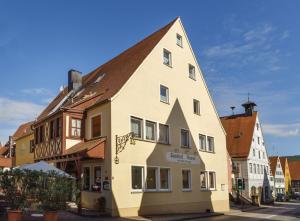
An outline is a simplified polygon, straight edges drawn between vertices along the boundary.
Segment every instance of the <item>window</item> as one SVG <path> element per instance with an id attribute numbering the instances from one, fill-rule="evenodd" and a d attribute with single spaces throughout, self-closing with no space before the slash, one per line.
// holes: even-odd
<path id="1" fill-rule="evenodd" d="M 90 167 L 84 167 L 83 170 L 83 190 L 85 190 L 89 191 L 90 189 Z"/>
<path id="2" fill-rule="evenodd" d="M 98 115 L 91 118 L 92 133 L 90 134 L 92 134 L 92 138 L 100 137 L 101 135 L 101 115 Z"/>
<path id="3" fill-rule="evenodd" d="M 200 188 L 203 189 L 207 189 L 207 183 L 206 172 L 201 172 L 200 175 Z"/>
<path id="4" fill-rule="evenodd" d="M 169 103 L 169 89 L 166 87 L 162 85 L 160 85 L 160 101 L 165 103 Z"/>
<path id="5" fill-rule="evenodd" d="M 92 191 L 100 192 L 101 190 L 101 167 L 99 166 L 95 166 L 94 169 L 94 182 L 92 187 Z"/>
<path id="6" fill-rule="evenodd" d="M 199 134 L 199 142 L 200 150 L 204 150 L 205 152 L 206 148 L 206 136 L 201 134 Z"/>
<path id="7" fill-rule="evenodd" d="M 258 156 L 260 160 L 261 159 L 261 155 L 259 150 L 258 152 Z"/>
<path id="8" fill-rule="evenodd" d="M 136 166 L 132 166 L 132 189 L 135 190 L 141 190 L 143 186 L 142 183 L 143 185 L 143 167 Z"/>
<path id="9" fill-rule="evenodd" d="M 72 119 L 71 122 L 71 136 L 74 137 L 81 137 L 81 120 L 79 119 Z"/>
<path id="10" fill-rule="evenodd" d="M 256 164 L 253 164 L 254 171 L 255 175 L 257 171 L 256 168 Z"/>
<path id="11" fill-rule="evenodd" d="M 148 140 L 155 141 L 156 139 L 156 123 L 150 121 L 146 121 L 146 139 Z"/>
<path id="12" fill-rule="evenodd" d="M 193 65 L 189 64 L 189 77 L 195 80 L 196 79 L 195 76 L 195 67 Z"/>
<path id="13" fill-rule="evenodd" d="M 171 57 L 171 52 L 165 49 L 163 51 L 163 63 L 166 65 L 171 67 L 172 66 Z"/>
<path id="14" fill-rule="evenodd" d="M 208 175 L 209 173 L 208 179 L 209 177 L 209 189 L 211 190 L 216 189 L 216 183 L 215 176 L 215 172 L 209 172 Z"/>
<path id="15" fill-rule="evenodd" d="M 160 189 L 163 190 L 169 190 L 170 188 L 170 169 L 166 168 L 160 168 Z"/>
<path id="16" fill-rule="evenodd" d="M 261 174 L 264 174 L 264 168 L 262 164 L 261 167 Z"/>
<path id="17" fill-rule="evenodd" d="M 208 151 L 210 152 L 214 152 L 214 138 L 213 137 L 209 137 L 208 135 L 207 139 L 208 143 Z"/>
<path id="18" fill-rule="evenodd" d="M 182 41 L 182 36 L 178 34 L 176 34 L 176 42 L 178 46 L 182 47 L 183 46 Z"/>
<path id="19" fill-rule="evenodd" d="M 249 168 L 251 174 L 253 172 L 252 163 L 249 163 Z"/>
<path id="20" fill-rule="evenodd" d="M 182 171 L 182 189 L 185 190 L 191 190 L 191 171 L 189 169 L 185 169 L 183 170 Z"/>
<path id="21" fill-rule="evenodd" d="M 181 129 L 181 147 L 189 147 L 189 131 L 184 129 Z"/>
<path id="22" fill-rule="evenodd" d="M 142 119 L 137 118 L 133 117 L 131 117 L 131 132 L 133 132 L 133 133 L 135 137 L 135 138 L 139 138 L 142 139 L 142 121 L 143 123 Z"/>
<path id="23" fill-rule="evenodd" d="M 157 188 L 157 168 L 153 167 L 148 167 L 147 170 L 146 187 L 149 190 L 156 190 Z"/>
<path id="24" fill-rule="evenodd" d="M 260 168 L 258 164 L 257 165 L 257 174 L 260 174 Z"/>
<path id="25" fill-rule="evenodd" d="M 254 153 L 256 152 L 254 148 L 253 151 L 253 156 L 254 158 L 256 154 Z"/>
<path id="26" fill-rule="evenodd" d="M 168 125 L 160 124 L 159 125 L 159 138 L 158 140 L 160 143 L 169 144 L 169 127 Z"/>
<path id="27" fill-rule="evenodd" d="M 263 152 L 263 159 L 265 159 L 265 152 Z"/>
<path id="28" fill-rule="evenodd" d="M 34 140 L 30 140 L 30 153 L 33 153 L 34 151 Z"/>
<path id="29" fill-rule="evenodd" d="M 260 144 L 260 137 L 257 137 L 258 144 Z"/>
<path id="30" fill-rule="evenodd" d="M 256 123 L 256 127 L 258 131 L 259 129 L 259 123 Z"/>
<path id="31" fill-rule="evenodd" d="M 56 121 L 56 137 L 60 137 L 61 135 L 61 129 L 62 125 L 61 127 L 61 122 L 60 118 L 57 118 Z"/>
<path id="32" fill-rule="evenodd" d="M 194 99 L 193 100 L 193 108 L 194 114 L 200 115 L 200 102 L 198 100 Z"/>
<path id="33" fill-rule="evenodd" d="M 54 124 L 55 126 L 54 121 L 51 121 L 50 124 L 50 139 L 52 139 L 56 136 L 55 135 L 54 133 L 55 131 Z"/>
<path id="34" fill-rule="evenodd" d="M 39 128 L 36 128 L 35 131 L 35 143 L 38 144 L 39 142 Z"/>
<path id="35" fill-rule="evenodd" d="M 41 144 L 44 140 L 44 126 L 40 126 L 39 131 L 39 141 Z"/>

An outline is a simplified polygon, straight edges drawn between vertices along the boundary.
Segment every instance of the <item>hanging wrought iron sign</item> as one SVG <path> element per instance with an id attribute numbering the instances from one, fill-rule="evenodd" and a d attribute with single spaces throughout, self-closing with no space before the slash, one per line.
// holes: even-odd
<path id="1" fill-rule="evenodd" d="M 125 148 L 128 141 L 130 141 L 131 146 L 132 145 L 135 145 L 134 133 L 132 132 L 129 133 L 123 136 L 120 136 L 116 135 L 116 155 L 114 160 L 115 162 L 115 164 L 119 164 L 119 159 L 118 154 L 122 152 Z"/>

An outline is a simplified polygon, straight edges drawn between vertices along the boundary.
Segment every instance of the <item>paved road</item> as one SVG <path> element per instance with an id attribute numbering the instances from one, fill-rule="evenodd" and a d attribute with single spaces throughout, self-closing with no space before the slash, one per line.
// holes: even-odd
<path id="1" fill-rule="evenodd" d="M 273 206 L 269 206 L 265 208 L 246 212 L 242 212 L 238 210 L 233 210 L 223 216 L 201 219 L 194 219 L 191 221 L 202 221 L 204 220 L 211 221 L 255 221 L 270 220 L 287 221 L 300 220 L 300 203 L 292 202 L 290 203 L 277 203 Z"/>

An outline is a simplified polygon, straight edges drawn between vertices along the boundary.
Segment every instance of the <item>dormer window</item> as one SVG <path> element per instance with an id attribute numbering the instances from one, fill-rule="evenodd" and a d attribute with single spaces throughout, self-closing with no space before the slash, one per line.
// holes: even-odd
<path id="1" fill-rule="evenodd" d="M 166 65 L 171 67 L 172 65 L 171 56 L 171 52 L 165 49 L 163 51 L 163 63 Z"/>
<path id="2" fill-rule="evenodd" d="M 183 47 L 182 40 L 182 36 L 178 34 L 176 34 L 176 44 L 181 47 Z"/>

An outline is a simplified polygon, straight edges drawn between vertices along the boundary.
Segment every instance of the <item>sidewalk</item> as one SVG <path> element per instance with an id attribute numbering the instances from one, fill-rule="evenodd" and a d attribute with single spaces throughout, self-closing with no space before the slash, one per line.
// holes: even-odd
<path id="1" fill-rule="evenodd" d="M 188 214 L 166 215 L 160 215 L 141 217 L 121 217 L 88 217 L 76 215 L 72 213 L 63 211 L 59 213 L 59 216 L 58 220 L 61 221 L 114 221 L 179 221 L 190 220 L 194 219 L 211 217 L 225 215 L 221 213 L 208 213 Z M 28 215 L 24 215 L 23 217 L 23 221 L 43 221 L 43 217 L 35 217 Z M 0 215 L 0 220 L 4 220 L 5 221 L 7 220 L 7 216 L 3 215 L 1 217 Z"/>

